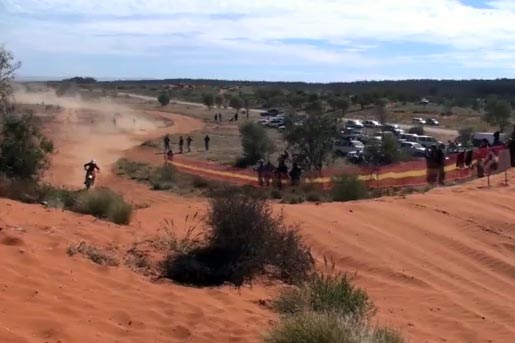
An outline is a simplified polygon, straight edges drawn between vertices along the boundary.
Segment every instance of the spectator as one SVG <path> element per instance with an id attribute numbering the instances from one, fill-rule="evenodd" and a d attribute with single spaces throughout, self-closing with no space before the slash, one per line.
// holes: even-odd
<path id="1" fill-rule="evenodd" d="M 182 136 L 180 136 L 179 141 L 179 153 L 182 154 L 183 154 L 184 140 Z"/>
<path id="2" fill-rule="evenodd" d="M 266 186 L 268 186 L 270 185 L 270 181 L 273 177 L 273 174 L 275 170 L 275 166 L 270 162 L 272 161 L 268 161 L 264 168 L 264 171 L 263 176 Z"/>
<path id="3" fill-rule="evenodd" d="M 214 118 L 215 122 L 218 122 L 218 113 L 215 113 L 215 117 Z"/>
<path id="4" fill-rule="evenodd" d="M 238 121 L 238 120 L 239 115 L 237 111 L 234 116 L 234 121 Z"/>
<path id="5" fill-rule="evenodd" d="M 436 183 L 437 176 L 436 159 L 436 147 L 437 146 L 433 145 L 431 147 L 427 148 L 425 154 L 427 170 L 427 176 L 426 181 L 427 179 L 428 184 L 433 185 Z"/>
<path id="6" fill-rule="evenodd" d="M 260 160 L 257 167 L 256 166 L 255 170 L 257 173 L 258 178 L 258 182 L 261 187 L 263 187 L 264 183 L 263 181 L 265 169 L 264 161 L 262 160 Z"/>
<path id="7" fill-rule="evenodd" d="M 443 186 L 445 182 L 445 163 L 446 159 L 445 152 L 445 147 L 442 143 L 436 151 L 435 156 L 435 164 L 437 168 L 437 180 L 439 185 Z"/>
<path id="8" fill-rule="evenodd" d="M 171 151 L 170 143 L 170 139 L 168 135 L 165 135 L 165 137 L 163 139 L 164 152 L 167 153 L 169 151 Z"/>
<path id="9" fill-rule="evenodd" d="M 209 151 L 210 139 L 209 135 L 206 135 L 204 139 L 205 145 L 205 150 L 208 151 Z"/>
<path id="10" fill-rule="evenodd" d="M 282 189 L 282 180 L 284 179 L 288 179 L 288 169 L 284 158 L 281 156 L 278 161 L 278 166 L 275 171 L 275 175 L 277 182 L 278 187 Z"/>
<path id="11" fill-rule="evenodd" d="M 191 152 L 191 144 L 193 140 L 191 137 L 192 136 L 188 136 L 186 140 L 187 146 L 188 153 L 189 152 Z"/>
<path id="12" fill-rule="evenodd" d="M 500 132 L 498 131 L 494 133 L 494 141 L 492 145 L 493 146 L 501 146 L 505 144 L 500 141 Z"/>
<path id="13" fill-rule="evenodd" d="M 293 164 L 292 168 L 290 172 L 291 184 L 292 186 L 296 186 L 299 185 L 300 181 L 301 174 L 301 170 L 298 166 L 297 163 L 293 163 Z"/>
<path id="14" fill-rule="evenodd" d="M 510 152 L 511 160 L 511 166 L 514 167 L 515 167 L 515 136 L 512 135 L 512 136 L 508 142 L 508 147 Z"/>

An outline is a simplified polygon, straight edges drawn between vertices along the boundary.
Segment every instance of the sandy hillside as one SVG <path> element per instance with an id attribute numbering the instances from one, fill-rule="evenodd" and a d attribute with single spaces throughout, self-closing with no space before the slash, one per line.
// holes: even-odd
<path id="1" fill-rule="evenodd" d="M 121 192 L 130 200 L 146 206 L 137 211 L 130 226 L 121 227 L 85 216 L 0 199 L 0 342 L 18 343 L 161 342 L 262 342 L 262 334 L 278 319 L 274 313 L 258 303 L 274 296 L 278 287 L 259 285 L 238 291 L 228 287 L 209 289 L 186 288 L 167 282 L 156 282 L 131 270 L 123 264 L 117 267 L 101 267 L 78 255 L 69 258 L 66 250 L 82 241 L 111 250 L 117 256 L 122 257 L 133 243 L 155 235 L 161 229 L 164 218 L 182 223 L 186 214 L 205 211 L 205 200 L 185 199 L 166 192 L 150 192 L 148 187 L 110 174 L 106 169 L 98 181 Z M 368 291 L 378 306 L 378 322 L 399 328 L 413 343 L 431 342 L 473 343 L 478 342 L 512 343 L 515 334 L 515 174 L 512 170 L 508 187 L 500 185 L 502 177 L 495 177 L 491 189 L 484 188 L 485 180 L 478 180 L 463 186 L 437 189 L 426 194 L 341 204 L 281 206 L 289 223 L 299 223 L 304 236 L 319 261 L 325 257 L 336 262 L 338 270 L 357 273 L 357 283 Z M 134 118 L 148 123 L 141 130 L 107 126 L 112 111 L 83 105 L 67 107 L 65 114 L 84 114 L 84 109 L 95 112 L 103 124 L 100 136 L 64 134 L 72 129 L 88 133 L 90 121 L 71 115 L 58 118 L 51 132 L 58 141 L 59 150 L 53 158 L 50 180 L 59 184 L 78 185 L 83 154 L 72 153 L 84 146 L 76 144 L 78 136 L 88 140 L 89 154 L 100 155 L 106 165 L 112 164 L 128 149 L 145 139 L 169 132 L 185 133 L 202 127 L 202 123 L 191 118 L 158 112 L 134 113 Z M 134 122 L 128 109 L 128 125 Z M 178 225 L 179 234 L 185 227 Z"/>

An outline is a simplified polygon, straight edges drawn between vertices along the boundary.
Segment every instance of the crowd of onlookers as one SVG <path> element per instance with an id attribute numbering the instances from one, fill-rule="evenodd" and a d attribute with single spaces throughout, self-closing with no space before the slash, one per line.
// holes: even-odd
<path id="1" fill-rule="evenodd" d="M 260 160 L 255 170 L 257 173 L 259 186 L 270 186 L 271 184 L 275 184 L 281 189 L 284 180 L 289 180 L 291 185 L 294 186 L 299 185 L 302 172 L 300 168 L 296 162 L 292 162 L 292 166 L 290 170 L 286 164 L 291 160 L 288 151 L 283 151 L 285 152 L 278 157 L 278 164 L 276 167 L 269 159 L 265 164 L 265 160 Z"/>

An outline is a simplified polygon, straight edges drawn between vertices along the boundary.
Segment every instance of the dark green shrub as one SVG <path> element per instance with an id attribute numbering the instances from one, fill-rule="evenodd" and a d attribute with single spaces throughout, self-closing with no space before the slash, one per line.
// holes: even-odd
<path id="1" fill-rule="evenodd" d="M 165 106 L 169 104 L 171 99 L 168 93 L 169 92 L 161 92 L 157 98 L 158 102 L 163 106 Z"/>
<path id="2" fill-rule="evenodd" d="M 1 119 L 0 130 L 0 173 L 10 178 L 16 178 L 25 180 L 32 179 L 38 179 L 40 175 L 48 166 L 47 155 L 53 151 L 53 144 L 41 133 L 39 121 L 31 115 L 8 115 Z"/>
<path id="3" fill-rule="evenodd" d="M 355 176 L 351 175 L 333 179 L 332 184 L 331 192 L 332 200 L 335 201 L 342 202 L 355 200 L 364 199 L 369 196 L 369 192 L 368 188 L 364 182 L 360 180 Z"/>
<path id="4" fill-rule="evenodd" d="M 197 176 L 193 176 L 192 180 L 192 184 L 194 188 L 206 188 L 211 184 L 207 180 L 201 177 Z"/>
<path id="5" fill-rule="evenodd" d="M 247 166 L 257 163 L 259 160 L 264 158 L 274 151 L 274 145 L 272 141 L 268 136 L 266 130 L 259 124 L 252 122 L 248 122 L 240 126 L 241 143 L 243 148 L 244 158 L 239 162 L 245 161 Z"/>
<path id="6" fill-rule="evenodd" d="M 263 275 L 289 282 L 306 279 L 313 267 L 313 262 L 309 250 L 303 243 L 299 234 L 294 228 L 285 226 L 281 217 L 274 216 L 271 208 L 265 201 L 244 193 L 226 192 L 210 200 L 210 209 L 207 219 L 207 223 L 211 228 L 207 235 L 205 245 L 183 254 L 176 256 L 170 254 L 163 264 L 163 272 L 164 276 L 181 283 L 203 286 L 219 285 L 227 282 L 239 286 L 249 282 L 256 276 Z"/>

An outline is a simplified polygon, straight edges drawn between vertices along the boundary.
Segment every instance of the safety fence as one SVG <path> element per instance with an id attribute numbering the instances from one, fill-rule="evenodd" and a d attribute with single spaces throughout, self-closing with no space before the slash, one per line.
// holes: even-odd
<path id="1" fill-rule="evenodd" d="M 361 167 L 329 168 L 320 173 L 305 172 L 302 176 L 302 182 L 315 183 L 325 188 L 329 188 L 333 180 L 344 175 L 355 175 L 372 188 L 409 187 L 424 186 L 428 184 L 428 169 L 425 159 L 417 159 L 419 160 L 377 167 Z M 221 165 L 214 163 L 192 160 L 186 158 L 176 157 L 172 163 L 179 171 L 208 179 L 242 185 L 258 186 L 257 173 L 251 169 L 240 169 Z M 468 166 L 457 166 L 458 153 L 447 156 L 444 169 L 446 181 L 460 181 L 469 179 L 475 175 L 473 167 L 477 164 L 478 156 L 478 151 L 474 151 L 473 158 Z M 497 153 L 499 149 L 493 151 Z"/>

